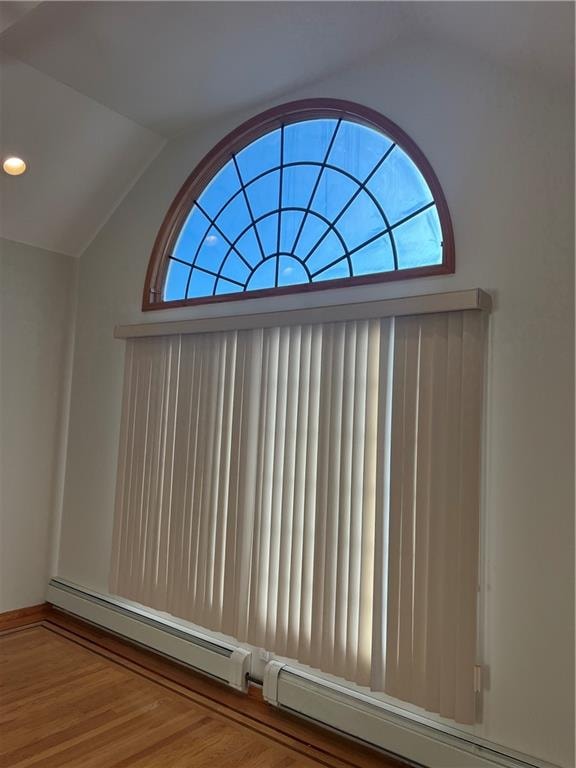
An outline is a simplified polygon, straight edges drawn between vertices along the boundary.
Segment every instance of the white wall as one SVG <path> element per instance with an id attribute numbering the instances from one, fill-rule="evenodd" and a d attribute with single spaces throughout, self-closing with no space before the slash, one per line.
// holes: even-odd
<path id="1" fill-rule="evenodd" d="M 423 45 L 402 46 L 289 98 L 314 95 L 347 98 L 375 107 L 399 124 L 420 146 L 435 169 L 446 194 L 454 222 L 457 260 L 456 275 L 356 289 L 365 298 L 480 287 L 493 293 L 486 437 L 483 655 L 490 672 L 482 722 L 474 730 L 489 740 L 569 768 L 573 768 L 573 445 L 573 262 L 573 96 L 570 88 L 511 73 L 470 55 L 467 50 Z M 59 576 L 97 590 L 107 591 L 122 380 L 123 343 L 112 339 L 113 325 L 143 320 L 139 307 L 147 263 L 153 240 L 167 207 L 192 167 L 224 134 L 248 115 L 236 114 L 170 143 L 147 171 L 81 259 L 70 433 Z M 147 321 L 238 310 L 237 303 L 144 316 Z M 311 298 L 284 297 L 285 307 L 309 302 Z"/>
<path id="2" fill-rule="evenodd" d="M 72 307 L 77 261 L 71 257 L 6 240 L 0 240 L 0 613 L 44 602 L 50 567 L 54 510 L 58 502 L 58 467 L 65 402 L 64 384 L 72 316 Z"/>

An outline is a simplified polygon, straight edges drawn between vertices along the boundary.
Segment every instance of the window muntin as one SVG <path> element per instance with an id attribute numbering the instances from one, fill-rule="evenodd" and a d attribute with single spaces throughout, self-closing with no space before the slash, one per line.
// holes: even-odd
<path id="1" fill-rule="evenodd" d="M 249 132 L 223 141 L 188 180 L 163 225 L 152 256 L 144 298 L 144 309 L 297 291 L 453 271 L 453 237 L 447 207 L 435 175 L 418 149 L 397 127 L 376 113 L 342 102 L 316 110 L 301 109 L 310 102 L 299 102 L 294 110 L 289 104 L 269 121 L 270 112 L 252 121 Z"/>

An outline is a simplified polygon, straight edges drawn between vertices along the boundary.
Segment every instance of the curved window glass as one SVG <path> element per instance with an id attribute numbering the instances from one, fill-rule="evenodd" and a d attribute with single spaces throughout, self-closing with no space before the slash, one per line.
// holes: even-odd
<path id="1" fill-rule="evenodd" d="M 453 271 L 452 233 L 444 198 L 431 168 L 406 136 L 384 118 L 370 120 L 350 109 L 324 107 L 320 110 L 287 110 L 284 121 L 276 111 L 271 125 L 263 118 L 256 135 L 235 140 L 234 133 L 191 177 L 175 202 L 176 210 L 169 213 L 152 258 L 152 281 L 145 299 L 145 308 L 278 292 L 285 292 L 337 285 Z M 166 227 L 170 235 L 161 238 Z"/>

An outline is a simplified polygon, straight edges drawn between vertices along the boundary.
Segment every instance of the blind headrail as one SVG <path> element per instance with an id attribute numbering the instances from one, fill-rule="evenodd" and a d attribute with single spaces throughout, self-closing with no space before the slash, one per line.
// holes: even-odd
<path id="1" fill-rule="evenodd" d="M 118 339 L 203 333 L 230 330 L 240 330 L 281 326 L 377 318 L 467 310 L 491 311 L 492 301 L 490 294 L 480 288 L 466 290 L 384 299 L 373 301 L 348 303 L 274 311 L 267 311 L 221 316 L 114 326 L 114 337 Z"/>

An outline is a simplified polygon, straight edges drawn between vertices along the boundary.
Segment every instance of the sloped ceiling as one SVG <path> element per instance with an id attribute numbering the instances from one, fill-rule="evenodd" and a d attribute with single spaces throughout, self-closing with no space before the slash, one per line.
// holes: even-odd
<path id="1" fill-rule="evenodd" d="M 194 124 L 237 109 L 247 109 L 317 81 L 376 52 L 423 36 L 462 46 L 507 67 L 522 69 L 554 81 L 568 81 L 573 71 L 574 8 L 570 2 L 103 2 L 0 3 L 0 49 L 2 56 L 0 147 L 2 155 L 19 153 L 29 161 L 30 171 L 22 177 L 0 179 L 0 236 L 78 256 L 137 178 L 169 139 L 191 128 Z"/>
<path id="2" fill-rule="evenodd" d="M 0 120 L 2 156 L 15 155 L 25 158 L 29 167 L 27 174 L 15 178 L 0 173 L 0 237 L 75 256 L 79 256 L 137 177 L 164 145 L 163 138 L 50 77 L 42 72 L 4 54 L 0 59 L 0 90 L 2 105 Z"/>
<path id="3" fill-rule="evenodd" d="M 194 122 L 260 102 L 321 77 L 376 49 L 391 43 L 401 32 L 407 17 L 402 3 L 292 2 L 91 2 L 57 3 L 46 2 L 8 31 L 1 42 L 4 50 L 161 135 L 172 136 L 188 128 Z"/>

